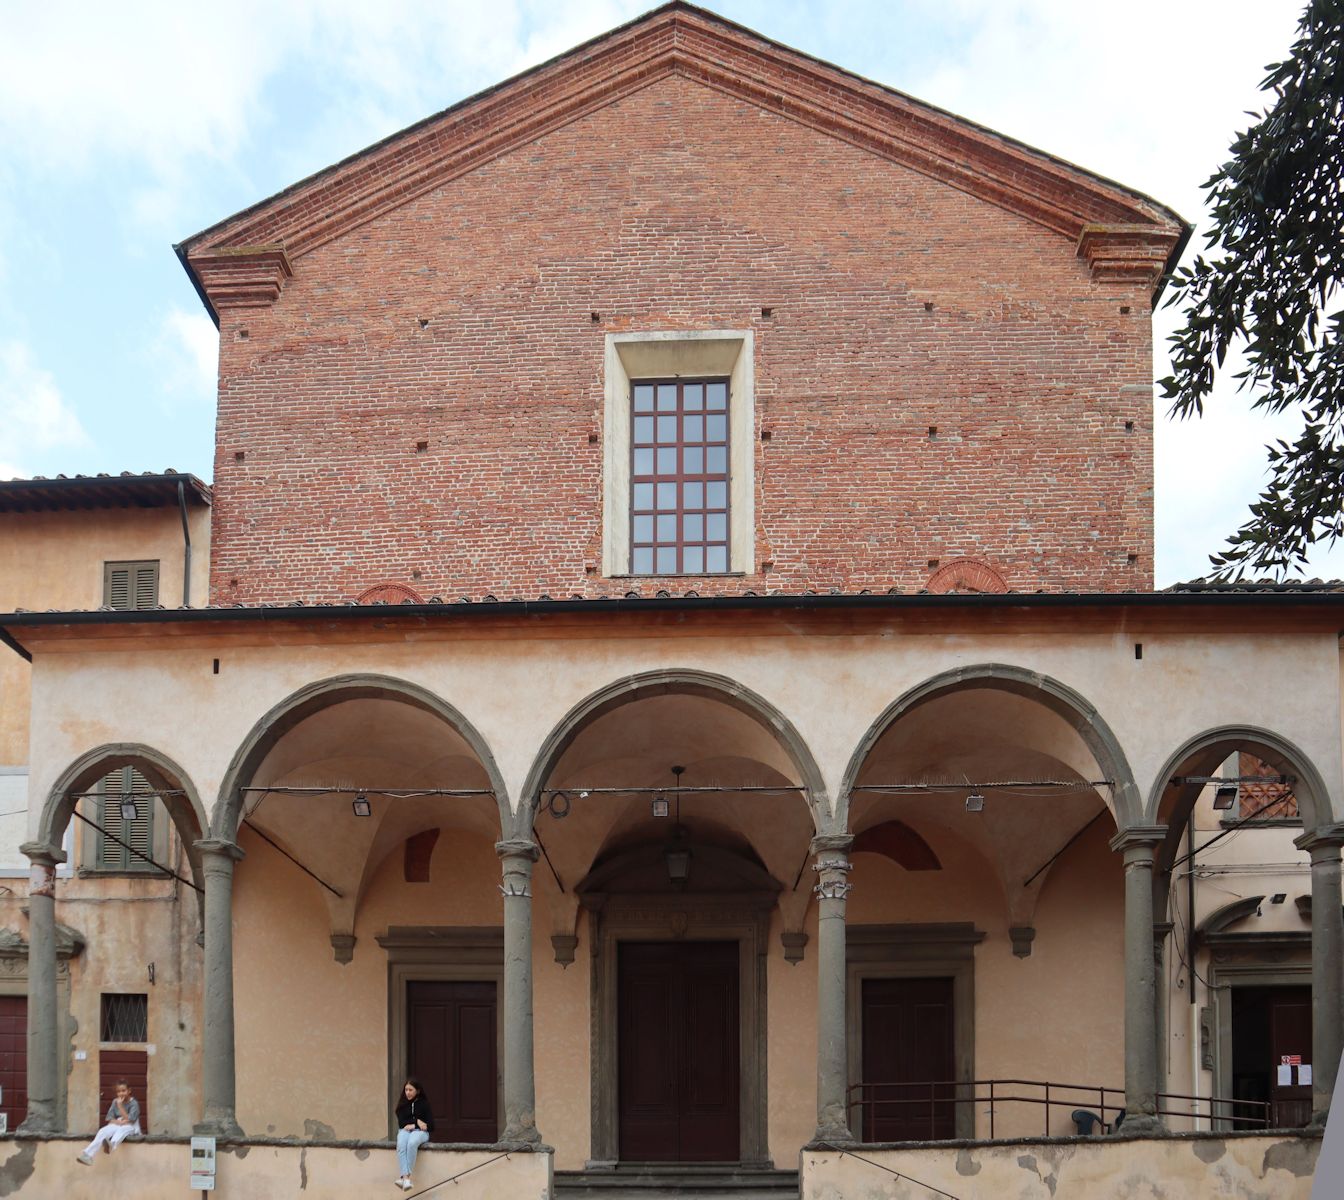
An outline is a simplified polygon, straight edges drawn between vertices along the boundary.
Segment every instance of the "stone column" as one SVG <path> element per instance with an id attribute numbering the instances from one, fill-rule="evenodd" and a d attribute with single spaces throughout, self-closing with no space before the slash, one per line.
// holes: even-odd
<path id="1" fill-rule="evenodd" d="M 201 854 L 205 885 L 204 909 L 203 1102 L 203 1118 L 195 1127 L 195 1133 L 223 1138 L 237 1138 L 244 1135 L 236 1119 L 235 1034 L 233 988 L 232 913 L 232 882 L 235 862 L 244 856 L 236 844 L 218 839 L 206 839 L 194 843 Z"/>
<path id="2" fill-rule="evenodd" d="M 843 1145 L 854 1140 L 848 1124 L 848 1056 L 846 994 L 846 896 L 851 887 L 847 877 L 852 869 L 847 854 L 853 840 L 849 835 L 818 835 L 811 842 L 818 882 L 813 890 L 818 897 L 817 1092 L 818 1123 L 812 1141 Z"/>
<path id="3" fill-rule="evenodd" d="M 540 851 L 530 839 L 509 839 L 495 844 L 502 863 L 502 892 L 504 899 L 504 1092 L 505 1128 L 500 1142 L 522 1148 L 540 1147 L 541 1141 L 535 1118 L 531 905 L 531 875 Z"/>
<path id="4" fill-rule="evenodd" d="M 1323 1127 L 1329 1112 L 1344 1040 L 1344 917 L 1341 913 L 1341 846 L 1344 842 L 1344 824 L 1334 824 L 1308 832 L 1296 839 L 1295 844 L 1310 854 L 1312 885 L 1312 998 L 1313 1126 Z"/>
<path id="5" fill-rule="evenodd" d="M 1165 1125 L 1157 1114 L 1158 1070 L 1156 983 L 1152 882 L 1155 850 L 1166 836 L 1166 826 L 1145 826 L 1121 830 L 1111 841 L 1111 848 L 1123 854 L 1125 891 L 1125 1021 L 1124 1025 L 1126 1116 L 1121 1132 L 1136 1135 L 1165 1132 Z"/>
<path id="6" fill-rule="evenodd" d="M 55 867 L 67 857 L 58 846 L 35 842 L 22 844 L 19 849 L 32 863 L 28 890 L 29 930 L 27 1027 L 28 1072 L 27 1077 L 28 1109 L 19 1131 L 24 1133 L 45 1134 L 64 1132 L 64 1118 L 59 1105 L 59 1087 L 61 1075 L 57 981 L 57 956 L 55 910 Z"/>

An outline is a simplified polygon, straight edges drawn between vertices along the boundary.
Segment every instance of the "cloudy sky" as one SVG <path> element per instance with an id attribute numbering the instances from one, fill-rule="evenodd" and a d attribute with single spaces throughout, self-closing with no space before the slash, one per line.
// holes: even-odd
<path id="1" fill-rule="evenodd" d="M 402 127 L 649 9 L 649 0 L 321 0 L 237 0 L 227 8 L 175 1 L 0 2 L 0 476 L 175 468 L 211 477 L 216 336 L 171 248 L 175 242 Z M 1120 7 L 1056 0 L 706 0 L 706 6 L 762 33 L 1143 190 L 1202 225 L 1201 183 L 1224 157 L 1231 135 L 1254 107 L 1265 64 L 1286 54 L 1300 9 L 1299 0 L 1132 0 Z M 1157 403 L 1158 585 L 1205 574 L 1208 557 L 1240 523 L 1264 476 L 1264 442 L 1285 432 L 1224 391 L 1203 421 L 1172 424 Z M 1315 557 L 1307 574 L 1344 575 L 1343 550 Z M 1160 345 L 1174 317 L 1158 312 L 1159 375 L 1166 373 Z"/>

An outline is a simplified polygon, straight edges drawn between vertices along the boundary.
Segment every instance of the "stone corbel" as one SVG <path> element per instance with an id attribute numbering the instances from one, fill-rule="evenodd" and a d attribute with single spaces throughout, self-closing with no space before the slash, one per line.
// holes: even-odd
<path id="1" fill-rule="evenodd" d="M 1023 958 L 1030 957 L 1032 950 L 1032 944 L 1036 936 L 1036 930 L 1034 926 L 1028 925 L 1014 925 L 1009 928 L 1009 934 L 1012 946 L 1012 952 L 1016 957 Z"/>
<path id="2" fill-rule="evenodd" d="M 333 949 L 335 961 L 339 964 L 346 965 L 352 961 L 357 937 L 351 933 L 331 933 L 330 942 Z"/>
<path id="3" fill-rule="evenodd" d="M 555 962 L 565 968 L 574 962 L 578 940 L 577 925 L 579 910 L 579 898 L 569 892 L 549 896 L 549 906 L 553 931 L 550 938 Z"/>
<path id="4" fill-rule="evenodd" d="M 1161 278 L 1170 255 L 1177 242 L 1177 233 L 1145 225 L 1129 224 L 1089 224 L 1081 230 L 1076 253 L 1087 261 L 1094 279 L 1105 282 L 1130 283 L 1151 288 Z"/>
<path id="5" fill-rule="evenodd" d="M 268 307 L 277 301 L 287 280 L 292 277 L 293 271 L 284 247 L 277 245 L 214 248 L 192 255 L 189 261 L 211 303 L 219 313 L 227 309 Z"/>
<path id="6" fill-rule="evenodd" d="M 808 934 L 801 930 L 783 930 L 780 935 L 783 948 L 784 960 L 792 966 L 804 960 L 805 948 L 809 940 Z"/>

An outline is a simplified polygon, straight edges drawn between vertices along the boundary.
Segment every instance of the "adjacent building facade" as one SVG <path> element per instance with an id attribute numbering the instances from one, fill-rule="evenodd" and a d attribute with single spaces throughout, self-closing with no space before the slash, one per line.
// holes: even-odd
<path id="1" fill-rule="evenodd" d="M 408 1074 L 426 1083 L 452 1154 L 511 1153 L 461 1186 L 519 1196 L 516 1172 L 617 1170 L 635 1163 L 802 1168 L 804 1195 L 850 1187 L 855 1140 L 884 1161 L 954 1141 L 993 1176 L 1003 1138 L 1071 1136 L 1079 1108 L 1147 1140 L 1126 1167 L 1199 1182 L 1209 1160 L 1166 1131 L 1243 1131 L 1222 1171 L 1301 1189 L 1317 1143 L 1263 1129 L 1323 1119 L 1341 1046 L 1339 597 L 1328 587 L 1152 589 L 1152 305 L 1189 229 L 1170 209 L 1121 186 L 677 2 L 432 118 L 192 238 L 177 249 L 220 329 L 219 409 L 207 607 L 14 613 L 0 627 L 32 671 L 28 842 L 29 1132 L 91 1123 L 76 1084 L 86 1025 L 60 1020 L 60 924 L 70 920 L 67 828 L 98 780 L 134 768 L 177 832 L 182 894 L 201 895 L 202 947 L 184 918 L 175 937 L 202 986 L 159 1004 L 180 1023 L 182 1055 L 150 1065 L 182 1100 L 164 1131 L 339 1146 L 390 1135 L 392 1102 Z"/>

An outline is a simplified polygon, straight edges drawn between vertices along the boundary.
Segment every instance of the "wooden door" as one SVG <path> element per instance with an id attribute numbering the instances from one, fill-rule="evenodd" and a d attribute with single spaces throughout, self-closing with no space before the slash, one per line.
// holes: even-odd
<path id="1" fill-rule="evenodd" d="M 955 1135 L 955 1078 L 953 981 L 949 978 L 868 979 L 862 980 L 862 1081 L 866 1086 L 863 1093 L 868 1102 L 863 1109 L 863 1141 L 871 1142 L 950 1139 Z"/>
<path id="2" fill-rule="evenodd" d="M 738 947 L 736 943 L 679 942 L 675 943 L 621 943 L 618 953 L 618 1088 L 619 1154 L 623 1161 L 642 1162 L 738 1161 L 740 1152 Z"/>
<path id="3" fill-rule="evenodd" d="M 99 1050 L 99 1101 L 98 1114 L 100 1126 L 116 1094 L 116 1083 L 118 1079 L 125 1079 L 140 1107 L 140 1121 L 142 1132 L 148 1134 L 149 1128 L 148 1052 L 144 1050 Z"/>
<path id="4" fill-rule="evenodd" d="M 1312 1064 L 1312 1011 L 1310 987 L 1275 988 L 1269 999 L 1269 1017 L 1272 1064 L 1281 1064 L 1284 1058 L 1299 1058 L 1300 1064 L 1289 1063 L 1288 1084 L 1279 1083 L 1279 1071 L 1276 1065 L 1270 1096 L 1273 1108 L 1271 1120 L 1275 1128 L 1305 1127 L 1310 1121 L 1312 1113 L 1312 1086 L 1299 1084 L 1300 1066 Z"/>
<path id="5" fill-rule="evenodd" d="M 494 1143 L 499 1137 L 498 1108 L 496 988 L 493 982 L 414 981 L 407 984 L 409 1074 L 419 1079 L 429 1099 L 435 1120 L 433 1142 Z"/>
<path id="6" fill-rule="evenodd" d="M 8 1132 L 13 1133 L 26 1115 L 27 1102 L 26 1081 L 26 1066 L 27 1000 L 25 996 L 0 996 L 0 1110 L 6 1115 Z"/>

